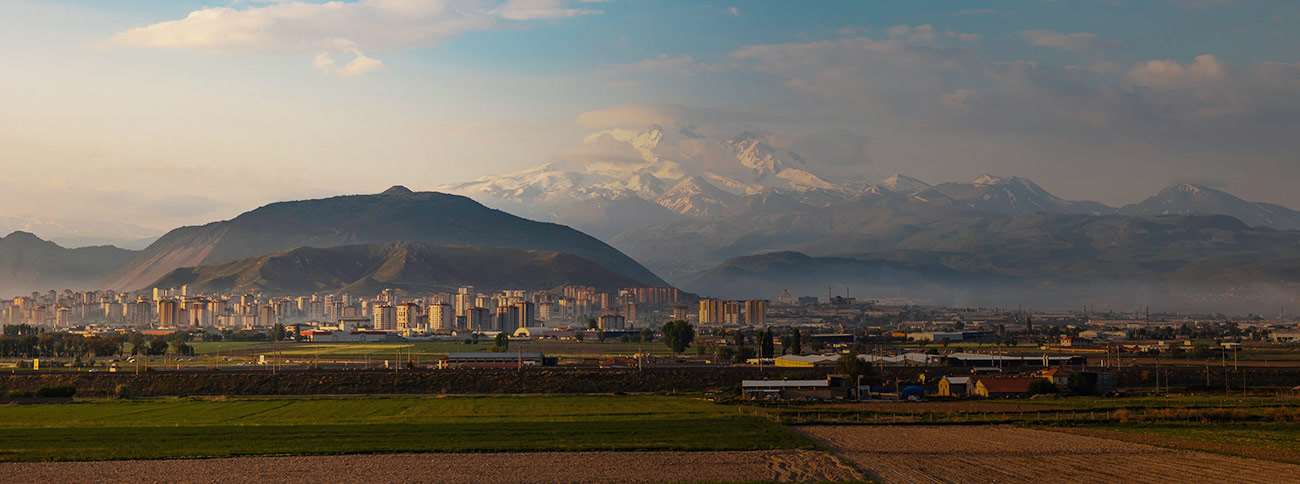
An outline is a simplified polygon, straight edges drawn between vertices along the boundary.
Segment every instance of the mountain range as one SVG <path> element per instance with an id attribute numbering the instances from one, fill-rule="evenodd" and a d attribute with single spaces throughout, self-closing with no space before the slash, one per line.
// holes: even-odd
<path id="1" fill-rule="evenodd" d="M 778 288 L 812 290 L 834 282 L 891 291 L 967 301 L 1049 298 L 1063 302 L 1080 293 L 1111 300 L 1156 296 L 1173 301 L 1240 301 L 1295 302 L 1293 286 L 1300 282 L 1300 213 L 1282 206 L 1247 201 L 1220 190 L 1193 184 L 1176 184 L 1139 203 L 1121 207 L 1059 198 L 1025 177 L 983 175 L 969 181 L 934 184 L 900 174 L 881 180 L 828 181 L 800 155 L 779 146 L 779 137 L 753 131 L 722 139 L 654 126 L 644 130 L 605 130 L 586 138 L 592 153 L 513 174 L 440 187 L 443 192 L 415 192 L 399 186 L 377 194 L 274 203 L 223 221 L 172 230 L 139 252 L 107 247 L 66 249 L 21 232 L 0 241 L 0 275 L 13 282 L 8 291 L 66 286 L 136 289 L 179 283 L 222 289 L 285 291 L 312 288 L 366 291 L 382 285 L 416 288 L 443 287 L 453 282 L 420 271 L 455 273 L 471 261 L 481 265 L 494 256 L 510 263 L 520 284 L 570 283 L 667 286 L 658 273 L 689 291 L 734 297 L 775 296 Z M 480 285 L 490 286 L 509 270 L 488 266 Z M 585 279 L 556 265 L 587 267 Z M 430 258 L 437 249 L 456 255 L 453 259 Z"/>
<path id="2" fill-rule="evenodd" d="M 432 244 L 565 252 L 590 260 L 618 274 L 647 286 L 667 284 L 637 262 L 597 239 L 565 226 L 532 221 L 486 207 L 466 197 L 434 192 L 415 192 L 397 185 L 379 194 L 342 196 L 323 199 L 273 203 L 242 214 L 230 220 L 172 230 L 141 252 L 129 262 L 106 278 L 106 287 L 133 289 L 146 287 L 177 268 L 219 264 L 284 252 L 303 247 L 330 247 L 395 242 L 422 242 Z"/>
<path id="3" fill-rule="evenodd" d="M 278 291 L 310 287 L 362 290 L 384 284 L 394 287 L 444 287 L 480 281 L 484 287 L 496 287 L 508 273 L 528 287 L 556 282 L 601 286 L 664 286 L 665 282 L 636 261 L 595 238 L 566 226 L 523 219 L 482 205 L 466 197 L 434 192 L 417 192 L 398 186 L 378 194 L 345 196 L 268 204 L 225 221 L 174 229 L 140 251 L 104 246 L 68 249 L 21 231 L 0 240 L 0 274 L 7 294 L 58 288 L 139 290 L 188 280 L 201 287 Z M 478 265 L 483 273 L 471 275 L 467 268 Z M 443 271 L 428 275 L 421 270 Z"/>
<path id="4" fill-rule="evenodd" d="M 0 239 L 0 290 L 4 294 L 20 294 L 32 291 L 70 287 L 92 287 L 95 280 L 127 263 L 134 255 L 134 251 L 108 246 L 94 246 L 70 249 L 42 239 L 31 233 L 16 231 Z"/>
<path id="5" fill-rule="evenodd" d="M 739 297 L 746 287 L 737 275 L 751 274 L 750 280 L 787 281 L 780 273 L 735 268 L 770 257 L 805 261 L 800 277 L 810 281 L 843 278 L 846 259 L 869 280 L 886 273 L 910 280 L 989 284 L 1000 281 L 1019 285 L 1070 285 L 1131 280 L 1170 294 L 1185 290 L 1194 273 L 1213 278 L 1220 273 L 1229 275 L 1233 284 L 1197 285 L 1198 294 L 1228 291 L 1248 281 L 1280 285 L 1300 280 L 1300 275 L 1285 270 L 1300 239 L 1300 212 L 1276 205 L 1246 201 L 1221 190 L 1193 184 L 1175 184 L 1139 203 L 1118 207 L 1057 197 L 1026 177 L 983 175 L 969 181 L 932 184 L 903 174 L 872 182 L 860 180 L 832 182 L 822 177 L 798 154 L 778 147 L 780 137 L 751 132 L 724 139 L 708 138 L 690 130 L 652 126 L 642 131 L 599 132 L 587 138 L 589 144 L 600 145 L 606 156 L 549 163 L 536 169 L 441 187 L 526 216 L 564 223 L 596 235 L 690 291 Z M 762 294 L 771 297 L 776 287 L 768 283 Z"/>
<path id="6" fill-rule="evenodd" d="M 621 129 L 601 131 L 586 137 L 586 145 L 600 154 L 549 163 L 521 172 L 439 187 L 441 191 L 461 194 L 521 216 L 564 223 L 607 240 L 635 239 L 644 228 L 747 216 L 760 209 L 775 217 L 782 211 L 855 204 L 911 211 L 927 211 L 953 216 L 976 214 L 1016 215 L 1033 213 L 1149 216 L 1170 215 L 1230 215 L 1252 226 L 1288 230 L 1300 230 L 1300 212 L 1272 204 L 1250 202 L 1214 188 L 1189 184 L 1174 185 L 1139 203 L 1115 208 L 1098 202 L 1067 200 L 1054 195 L 1032 181 L 1023 177 L 982 175 L 970 181 L 932 184 L 900 174 L 875 182 L 858 180 L 836 183 L 820 177 L 801 155 L 778 147 L 780 136 L 749 131 L 724 139 L 706 137 L 692 130 L 651 126 L 641 131 Z"/>
<path id="7" fill-rule="evenodd" d="M 608 291 L 639 285 L 639 281 L 615 273 L 587 259 L 561 252 L 460 246 L 444 246 L 415 242 L 394 242 L 385 244 L 356 245 L 325 248 L 300 248 L 286 252 L 208 266 L 176 269 L 154 283 L 153 287 L 178 287 L 185 285 L 197 292 L 233 292 L 287 295 L 342 292 L 364 296 L 373 295 L 387 288 L 404 290 L 412 293 L 453 292 L 458 286 L 471 285 L 482 290 L 523 289 L 529 290 L 550 289 L 570 284 L 589 285 Z"/>

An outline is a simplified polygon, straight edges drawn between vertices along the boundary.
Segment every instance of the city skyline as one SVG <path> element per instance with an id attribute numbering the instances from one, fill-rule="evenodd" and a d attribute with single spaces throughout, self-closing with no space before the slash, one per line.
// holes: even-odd
<path id="1" fill-rule="evenodd" d="M 835 182 L 905 173 L 933 183 L 971 179 L 981 173 L 1026 176 L 1063 197 L 1126 205 L 1177 181 L 1223 188 L 1247 199 L 1300 206 L 1286 181 L 1296 175 L 1294 140 L 1287 134 L 1298 118 L 1297 34 L 1284 26 L 1297 19 L 1297 6 L 1284 2 L 1176 1 L 1093 3 L 990 2 L 957 6 L 936 1 L 898 5 L 842 4 L 820 10 L 776 2 L 725 3 L 360 1 L 356 2 L 40 2 L 17 0 L 0 5 L 8 24 L 0 38 L 13 48 L 13 74 L 0 81 L 6 106 L 3 157 L 9 163 L 0 222 L 54 239 L 127 241 L 159 234 L 173 227 L 222 219 L 269 201 L 374 191 L 398 183 L 424 189 L 590 156 L 581 139 L 592 130 L 658 124 L 722 137 L 759 129 L 805 158 L 814 172 Z"/>

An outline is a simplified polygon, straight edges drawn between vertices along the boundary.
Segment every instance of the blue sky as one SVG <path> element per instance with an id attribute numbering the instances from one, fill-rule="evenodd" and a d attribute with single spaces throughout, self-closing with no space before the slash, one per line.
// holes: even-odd
<path id="1" fill-rule="evenodd" d="M 0 183 L 0 225 L 90 231 L 108 238 L 142 235 L 231 215 L 269 201 L 308 196 L 375 191 L 397 183 L 425 189 L 568 157 L 588 131 L 609 127 L 642 127 L 651 122 L 689 126 L 723 136 L 754 129 L 780 134 L 827 178 L 882 178 L 898 171 L 935 182 L 962 180 L 987 172 L 1031 177 L 1057 194 L 1118 204 L 1134 202 L 1170 183 L 1197 180 L 1247 197 L 1300 207 L 1293 185 L 1300 172 L 1295 130 L 1300 124 L 1300 7 L 1296 1 L 1162 0 L 956 2 L 952 1 L 790 1 L 368 0 L 341 2 L 138 0 L 0 0 L 0 40 L 10 46 L 0 90 L 0 157 L 10 175 Z"/>

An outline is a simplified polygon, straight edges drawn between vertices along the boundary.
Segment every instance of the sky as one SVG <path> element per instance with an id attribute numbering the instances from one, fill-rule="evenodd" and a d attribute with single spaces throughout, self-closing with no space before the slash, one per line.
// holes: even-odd
<path id="1" fill-rule="evenodd" d="M 836 180 L 878 179 L 900 172 L 932 182 L 966 181 L 984 173 L 1025 176 L 1063 197 L 1121 205 L 1139 201 L 1171 183 L 1194 182 L 1228 190 L 1244 198 L 1300 206 L 1300 28 L 1300 2 L 1289 1 L 1207 0 L 840 1 L 428 0 L 275 1 L 271 0 L 0 0 L 0 169 L 0 229 L 25 228 L 61 242 L 127 241 L 161 234 L 172 227 L 220 220 L 272 201 L 382 190 L 396 184 L 422 189 L 525 169 L 569 154 L 594 129 L 662 124 L 735 133 L 754 129 L 779 135 L 822 176 Z"/>

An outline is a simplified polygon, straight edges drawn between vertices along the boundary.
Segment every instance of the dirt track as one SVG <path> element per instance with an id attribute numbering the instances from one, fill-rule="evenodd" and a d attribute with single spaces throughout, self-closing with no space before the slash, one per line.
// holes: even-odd
<path id="1" fill-rule="evenodd" d="M 1198 452 L 1172 450 L 1111 440 L 1046 431 L 1010 427 L 968 426 L 840 426 L 836 427 L 804 427 L 801 431 L 828 444 L 840 455 L 887 482 L 923 483 L 936 482 L 1140 482 L 1163 483 L 1205 482 L 1300 482 L 1300 466 Z"/>
<path id="2" fill-rule="evenodd" d="M 612 452 L 384 455 L 232 458 L 193 460 L 39 463 L 0 463 L 0 483 L 50 482 L 71 483 L 106 482 L 156 483 L 208 482 L 278 482 L 301 483 L 339 482 L 635 482 L 692 481 L 763 481 L 806 482 L 860 480 L 863 475 L 827 453 L 808 451 L 762 451 L 758 452 Z"/>

